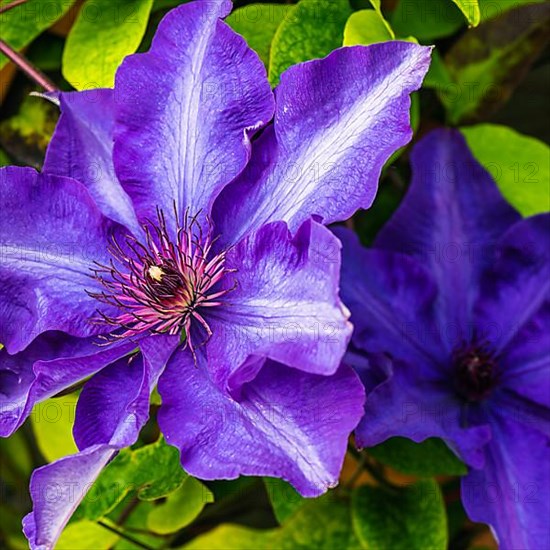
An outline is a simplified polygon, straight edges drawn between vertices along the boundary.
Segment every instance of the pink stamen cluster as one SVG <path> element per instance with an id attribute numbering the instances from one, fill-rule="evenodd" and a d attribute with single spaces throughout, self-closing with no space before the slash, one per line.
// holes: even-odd
<path id="1" fill-rule="evenodd" d="M 211 254 L 214 242 L 210 222 L 207 233 L 203 233 L 201 226 L 194 217 L 190 219 L 186 213 L 181 226 L 176 212 L 176 242 L 171 241 L 163 211 L 157 210 L 158 224 L 148 221 L 144 228 L 146 238 L 144 245 L 132 236 L 127 237 L 124 249 L 115 239 L 110 250 L 113 257 L 108 266 L 100 265 L 95 274 L 106 290 L 93 296 L 104 303 L 120 308 L 121 314 L 112 318 L 99 311 L 103 322 L 123 328 L 125 332 L 117 333 L 117 338 L 123 338 L 147 331 L 174 335 L 181 334 L 194 354 L 194 347 L 190 332 L 194 320 L 206 331 L 206 341 L 213 333 L 200 311 L 221 305 L 220 298 L 233 288 L 228 288 L 216 291 L 212 288 L 229 272 L 234 271 L 225 267 L 225 253 Z"/>

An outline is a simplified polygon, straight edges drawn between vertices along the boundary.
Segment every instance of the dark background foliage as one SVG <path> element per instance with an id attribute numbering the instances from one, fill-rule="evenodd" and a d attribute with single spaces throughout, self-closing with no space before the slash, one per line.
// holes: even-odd
<path id="1" fill-rule="evenodd" d="M 163 443 L 155 424 L 156 397 L 151 419 L 134 448 L 123 451 L 105 470 L 73 517 L 57 547 L 66 549 L 151 548 L 349 548 L 398 549 L 449 548 L 453 550 L 496 548 L 488 528 L 468 522 L 460 503 L 459 478 L 467 469 L 440 440 L 432 439 L 420 445 L 398 438 L 358 453 L 351 443 L 339 486 L 320 499 L 304 500 L 284 481 L 243 478 L 236 480 L 203 483 L 181 472 L 176 451 Z M 383 40 L 404 39 L 435 45 L 432 68 L 421 91 L 413 98 L 414 141 L 435 126 L 459 126 L 478 160 L 490 170 L 507 199 L 525 216 L 549 210 L 549 159 L 550 3 L 533 0 L 353 0 L 305 0 L 299 3 L 235 1 L 236 10 L 227 20 L 261 56 L 273 86 L 288 65 L 326 55 L 341 45 L 367 44 Z M 125 55 L 147 49 L 161 17 L 181 0 L 29 0 L 0 15 L 0 38 L 22 54 L 56 87 L 65 90 L 111 86 L 117 65 Z M 0 548 L 27 548 L 19 523 L 29 509 L 28 484 L 31 470 L 76 450 L 71 431 L 77 392 L 49 400 L 37 407 L 22 430 L 0 443 Z M 56 106 L 29 93 L 44 89 L 0 55 L 0 163 L 40 167 L 58 115 Z M 367 245 L 400 202 L 410 178 L 407 147 L 394 156 L 384 171 L 375 205 L 349 221 Z M 3 0 L 0 9 L 13 2 Z"/>

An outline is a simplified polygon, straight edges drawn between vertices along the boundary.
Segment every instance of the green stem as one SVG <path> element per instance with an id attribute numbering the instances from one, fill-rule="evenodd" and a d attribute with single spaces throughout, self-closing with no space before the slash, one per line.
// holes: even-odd
<path id="1" fill-rule="evenodd" d="M 126 533 L 107 524 L 101 521 L 98 521 L 97 524 L 114 533 L 120 537 L 145 550 L 154 550 L 154 548 L 147 545 L 130 536 Z"/>

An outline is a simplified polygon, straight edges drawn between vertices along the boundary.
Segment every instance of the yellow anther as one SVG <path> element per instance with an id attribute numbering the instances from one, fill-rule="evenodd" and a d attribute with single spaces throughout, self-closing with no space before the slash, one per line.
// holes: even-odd
<path id="1" fill-rule="evenodd" d="M 154 280 L 158 282 L 161 282 L 164 274 L 163 270 L 159 267 L 154 265 L 155 266 L 151 266 L 148 270 L 148 275 Z"/>

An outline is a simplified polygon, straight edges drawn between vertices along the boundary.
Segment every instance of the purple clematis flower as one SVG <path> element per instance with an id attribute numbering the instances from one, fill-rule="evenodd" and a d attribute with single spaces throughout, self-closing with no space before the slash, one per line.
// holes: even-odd
<path id="1" fill-rule="evenodd" d="M 373 446 L 393 436 L 404 436 L 418 442 L 430 437 L 440 437 L 471 469 L 462 482 L 462 500 L 471 519 L 491 525 L 503 549 L 536 549 L 549 547 L 550 472 L 547 466 L 550 452 L 550 214 L 523 219 L 503 198 L 489 174 L 472 157 L 461 135 L 455 130 L 437 130 L 422 140 L 412 154 L 413 180 L 409 191 L 395 215 L 380 232 L 372 249 L 363 249 L 354 234 L 340 227 L 336 232 L 343 242 L 342 298 L 351 310 L 355 328 L 346 362 L 355 365 L 367 388 L 365 414 L 356 431 L 358 446 Z"/>
<path id="2" fill-rule="evenodd" d="M 362 416 L 364 391 L 352 368 L 340 366 L 351 332 L 349 313 L 339 300 L 340 243 L 321 223 L 341 220 L 373 201 L 381 168 L 391 154 L 410 140 L 409 94 L 419 87 L 429 65 L 430 48 L 399 42 L 337 50 L 325 59 L 289 68 L 273 96 L 259 57 L 221 20 L 232 8 L 230 1 L 188 3 L 170 12 L 161 22 L 149 52 L 128 57 L 117 71 L 115 88 L 57 95 L 62 113 L 40 174 L 29 168 L 11 167 L 0 170 L 0 199 L 5 213 L 0 220 L 0 340 L 6 347 L 0 351 L 0 434 L 9 435 L 26 419 L 34 404 L 86 380 L 77 405 L 74 436 L 80 452 L 35 471 L 30 482 L 34 508 L 23 523 L 32 548 L 51 548 L 92 481 L 118 450 L 135 442 L 148 417 L 150 393 L 157 384 L 162 400 L 157 420 L 167 441 L 180 449 L 182 466 L 191 474 L 204 479 L 259 475 L 283 477 L 306 496 L 318 495 L 337 483 L 348 436 Z"/>

